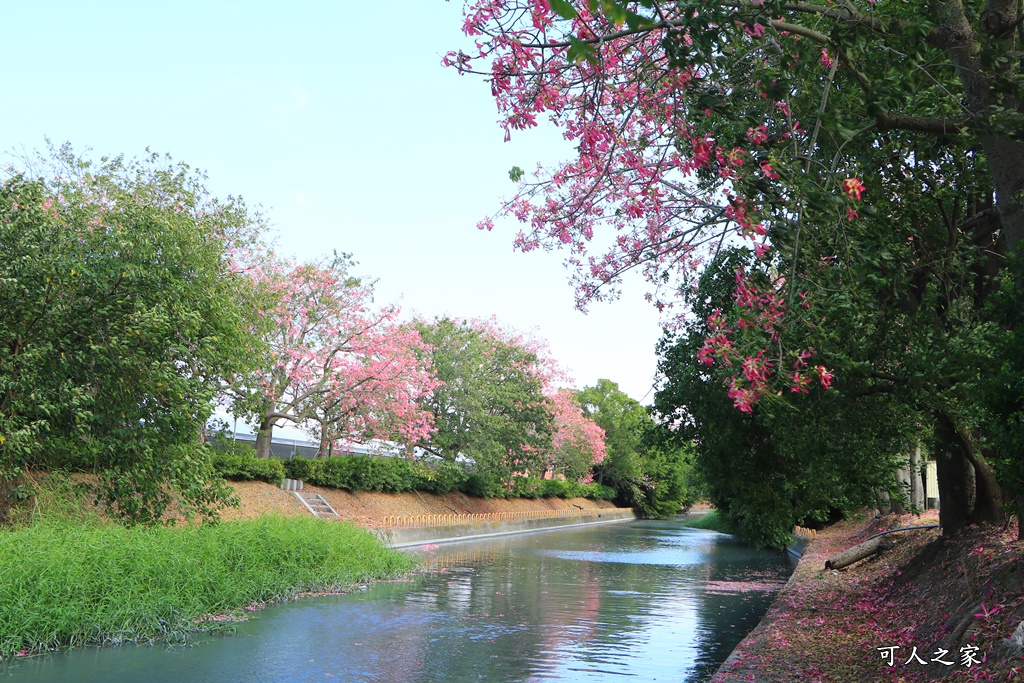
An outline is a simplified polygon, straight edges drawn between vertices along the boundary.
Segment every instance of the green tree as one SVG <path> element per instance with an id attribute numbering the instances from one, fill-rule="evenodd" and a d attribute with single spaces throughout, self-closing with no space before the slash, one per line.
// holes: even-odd
<path id="1" fill-rule="evenodd" d="M 516 472 L 543 471 L 543 455 L 551 449 L 552 411 L 544 392 L 552 370 L 534 340 L 502 330 L 491 321 L 461 321 L 445 317 L 417 323 L 416 327 L 422 340 L 428 345 L 430 366 L 441 385 L 420 400 L 421 408 L 431 413 L 436 432 L 418 444 L 426 451 L 452 462 L 461 455 L 472 460 L 478 476 L 483 479 L 483 492 L 493 495 L 500 493 L 500 487 Z"/>
<path id="2" fill-rule="evenodd" d="M 80 160 L 65 146 L 43 167 L 52 177 L 16 172 L 0 185 L 0 367 L 0 476 L 9 480 L 23 467 L 68 467 L 100 474 L 99 498 L 128 521 L 156 522 L 172 500 L 185 512 L 213 513 L 225 502 L 225 494 L 198 439 L 225 378 L 244 368 L 259 340 L 246 333 L 248 312 L 243 305 L 245 283 L 228 252 L 257 238 L 259 223 L 238 199 L 220 203 L 208 195 L 190 168 L 152 156 L 141 161 L 103 159 L 98 165 Z"/>
<path id="3" fill-rule="evenodd" d="M 577 395 L 585 414 L 590 417 L 605 431 L 606 458 L 594 468 L 597 482 L 617 489 L 619 502 L 635 508 L 644 515 L 662 517 L 677 513 L 681 508 L 690 506 L 700 497 L 701 491 L 692 468 L 691 444 L 675 437 L 668 429 L 656 423 L 642 405 L 620 390 L 617 383 L 607 379 L 599 379 L 596 385 L 582 389 Z"/>

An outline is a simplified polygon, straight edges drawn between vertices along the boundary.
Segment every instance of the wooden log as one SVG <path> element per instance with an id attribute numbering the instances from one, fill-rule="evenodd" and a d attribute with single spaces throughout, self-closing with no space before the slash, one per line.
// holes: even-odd
<path id="1" fill-rule="evenodd" d="M 837 569 L 841 569 L 878 552 L 890 549 L 894 544 L 892 540 L 882 537 L 877 537 L 864 542 L 845 551 L 837 555 L 826 561 L 825 566 L 825 570 Z"/>

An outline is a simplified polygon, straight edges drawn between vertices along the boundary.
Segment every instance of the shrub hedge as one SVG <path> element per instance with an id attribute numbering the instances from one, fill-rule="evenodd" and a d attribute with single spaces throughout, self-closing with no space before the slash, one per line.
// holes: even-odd
<path id="1" fill-rule="evenodd" d="M 357 491 L 403 492 L 416 490 L 433 493 L 445 493 L 456 490 L 479 497 L 523 497 L 527 498 L 554 497 L 566 498 L 581 497 L 610 500 L 615 497 L 615 489 L 597 484 L 581 484 L 576 482 L 533 478 L 516 478 L 510 487 L 493 477 L 477 473 L 469 474 L 458 464 L 447 462 L 417 462 L 400 458 L 353 456 L 346 456 L 319 460 L 297 459 L 283 462 L 286 477 L 302 480 L 314 485 Z"/>
<path id="2" fill-rule="evenodd" d="M 230 481 L 262 481 L 277 485 L 285 478 L 285 468 L 281 460 L 258 458 L 253 455 L 242 453 L 220 452 L 212 449 L 211 454 L 211 462 L 218 475 Z"/>

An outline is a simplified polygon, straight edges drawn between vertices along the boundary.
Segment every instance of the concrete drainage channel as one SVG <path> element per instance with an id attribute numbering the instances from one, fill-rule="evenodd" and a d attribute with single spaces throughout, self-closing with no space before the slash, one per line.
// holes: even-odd
<path id="1" fill-rule="evenodd" d="M 602 509 L 599 514 L 588 517 L 588 521 L 580 521 L 582 517 L 537 518 L 525 520 L 482 522 L 469 524 L 375 530 L 375 533 L 392 548 L 401 548 L 429 544 L 437 544 L 516 534 L 601 524 L 626 522 L 636 519 L 636 513 L 631 509 Z"/>

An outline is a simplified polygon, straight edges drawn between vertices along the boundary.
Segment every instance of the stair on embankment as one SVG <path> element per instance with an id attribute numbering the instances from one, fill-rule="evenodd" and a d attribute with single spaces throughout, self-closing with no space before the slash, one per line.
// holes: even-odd
<path id="1" fill-rule="evenodd" d="M 316 493 L 301 491 L 291 491 L 315 517 L 330 519 L 339 519 L 340 517 L 327 501 L 320 495 Z"/>

